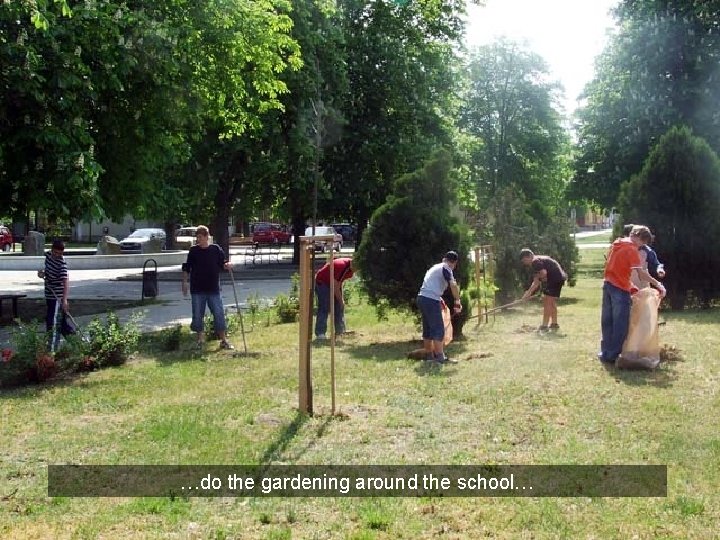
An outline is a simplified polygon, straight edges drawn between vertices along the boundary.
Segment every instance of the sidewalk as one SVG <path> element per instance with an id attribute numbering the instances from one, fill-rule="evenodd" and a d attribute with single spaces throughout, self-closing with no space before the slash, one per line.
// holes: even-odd
<path id="1" fill-rule="evenodd" d="M 117 310 L 121 321 L 126 322 L 134 316 L 140 315 L 138 323 L 141 332 L 155 331 L 177 324 L 189 325 L 191 317 L 190 296 L 184 297 L 181 291 L 180 274 L 176 268 L 158 269 L 158 297 L 148 301 L 147 305 Z M 71 284 L 69 301 L 71 314 L 73 299 L 127 299 L 140 300 L 142 295 L 142 275 L 134 269 L 73 271 L 70 275 Z M 235 279 L 238 302 L 241 308 L 246 307 L 248 298 L 257 293 L 261 300 L 269 301 L 279 294 L 289 292 L 291 284 L 289 276 L 274 275 L 268 279 L 264 279 L 262 269 L 256 268 L 243 273 L 236 272 Z M 26 294 L 30 298 L 43 298 L 43 284 L 34 271 L 3 271 L 2 276 L 2 290 Z M 235 310 L 235 299 L 232 283 L 229 279 L 222 279 L 221 284 L 221 294 L 226 310 Z M 0 326 L 0 348 L 9 346 L 14 325 Z M 100 314 L 75 317 L 78 324 L 83 327 Z M 256 271 L 257 276 L 246 280 L 247 274 Z"/>
<path id="2" fill-rule="evenodd" d="M 602 235 L 607 234 L 612 232 L 611 228 L 607 229 L 603 229 L 573 233 L 569 234 L 575 238 L 584 238 Z"/>

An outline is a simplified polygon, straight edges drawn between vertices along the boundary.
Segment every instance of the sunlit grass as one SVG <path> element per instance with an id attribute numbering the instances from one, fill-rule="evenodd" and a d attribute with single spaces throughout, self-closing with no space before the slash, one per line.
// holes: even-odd
<path id="1" fill-rule="evenodd" d="M 448 347 L 458 364 L 436 368 L 405 357 L 420 342 L 415 319 L 397 314 L 379 323 L 372 309 L 353 297 L 348 308 L 348 327 L 357 333 L 338 344 L 336 353 L 338 418 L 330 416 L 330 348 L 313 348 L 315 417 L 297 413 L 298 325 L 267 325 L 263 314 L 246 337 L 252 358 L 234 357 L 211 344 L 201 356 L 191 352 L 189 336 L 184 335 L 181 352 L 164 353 L 147 341 L 141 354 L 127 366 L 96 372 L 50 385 L 6 392 L 2 395 L 0 483 L 0 538 L 453 538 L 715 538 L 720 509 L 716 486 L 720 483 L 719 315 L 716 310 L 662 314 L 661 341 L 681 348 L 684 360 L 661 366 L 656 372 L 621 372 L 603 369 L 594 357 L 599 340 L 601 270 L 604 250 L 583 250 L 577 287 L 564 289 L 560 305 L 560 334 L 543 336 L 526 330 L 540 323 L 541 308 L 538 302 L 498 314 L 486 324 L 467 323 L 467 338 Z M 46 495 L 47 463 L 126 464 L 489 464 L 668 464 L 669 494 L 666 499 L 481 499 L 366 499 L 356 498 L 272 499 L 129 499 L 49 499 Z M 231 338 L 241 350 L 240 335 Z"/>

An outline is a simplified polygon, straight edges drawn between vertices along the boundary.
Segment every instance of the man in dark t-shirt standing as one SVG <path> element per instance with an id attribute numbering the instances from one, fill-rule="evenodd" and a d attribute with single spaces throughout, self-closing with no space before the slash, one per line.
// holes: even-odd
<path id="1" fill-rule="evenodd" d="M 188 293 L 188 275 L 190 279 L 190 290 L 192 306 L 192 315 L 191 330 L 197 333 L 197 347 L 201 348 L 204 341 L 204 318 L 206 306 L 210 309 L 214 320 L 214 329 L 221 341 L 221 349 L 235 349 L 226 339 L 226 323 L 222 298 L 220 294 L 219 276 L 221 270 L 228 270 L 230 266 L 221 247 L 216 244 L 209 244 L 209 229 L 201 224 L 196 231 L 197 244 L 190 249 L 186 262 L 182 266 L 183 275 L 182 284 L 182 292 L 186 297 Z"/>
<path id="2" fill-rule="evenodd" d="M 548 256 L 536 255 L 529 249 L 522 249 L 520 255 L 521 260 L 524 265 L 531 267 L 533 274 L 533 282 L 520 299 L 525 300 L 531 297 L 543 283 L 543 317 L 542 325 L 537 329 L 541 332 L 560 329 L 557 320 L 557 301 L 568 276 L 557 261 Z"/>

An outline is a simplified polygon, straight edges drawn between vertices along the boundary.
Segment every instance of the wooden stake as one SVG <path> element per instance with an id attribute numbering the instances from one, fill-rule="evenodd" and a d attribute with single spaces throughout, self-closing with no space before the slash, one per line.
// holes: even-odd
<path id="1" fill-rule="evenodd" d="M 311 374 L 311 342 L 313 291 L 312 284 L 313 274 L 312 259 L 313 241 L 308 241 L 306 237 L 300 237 L 301 246 L 299 252 L 300 259 L 299 270 L 300 274 L 299 285 L 300 320 L 299 325 L 299 412 L 313 415 L 312 379 Z"/>
<path id="2" fill-rule="evenodd" d="M 321 243 L 332 242 L 334 238 L 328 234 L 321 236 L 306 236 L 296 237 L 296 241 L 300 241 L 299 290 L 300 315 L 299 328 L 299 387 L 298 396 L 300 412 L 313 415 L 312 360 L 312 321 L 314 275 L 313 257 L 316 242 Z M 333 405 L 334 403 L 334 381 L 333 383 Z M 335 320 L 331 318 L 331 324 Z"/>
<path id="3" fill-rule="evenodd" d="M 334 242 L 331 242 L 328 258 L 330 282 L 330 355 L 331 379 L 331 414 L 335 416 L 336 406 L 335 364 L 335 341 L 336 337 L 335 318 L 335 293 L 336 285 L 334 277 L 334 250 L 333 248 Z"/>

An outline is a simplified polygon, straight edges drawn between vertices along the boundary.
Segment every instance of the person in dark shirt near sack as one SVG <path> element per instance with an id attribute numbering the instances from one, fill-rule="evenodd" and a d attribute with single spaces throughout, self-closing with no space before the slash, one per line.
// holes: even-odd
<path id="1" fill-rule="evenodd" d="M 327 262 L 315 275 L 315 291 L 317 299 L 317 313 L 315 327 L 316 339 L 320 341 L 327 339 L 327 321 L 330 310 L 330 266 Z M 334 314 L 334 327 L 336 336 L 346 333 L 344 309 L 343 283 L 354 276 L 351 258 L 338 258 L 333 260 L 333 276 L 335 281 L 334 294 L 335 309 Z"/>
<path id="2" fill-rule="evenodd" d="M 567 280 L 567 275 L 558 262 L 549 256 L 535 255 L 531 250 L 526 248 L 520 251 L 521 262 L 526 266 L 531 267 L 533 274 L 533 282 L 520 299 L 524 301 L 530 298 L 544 283 L 543 292 L 543 318 L 538 330 L 544 332 L 551 330 L 555 331 L 559 330 L 558 320 L 557 301 L 560 296 L 562 288 Z"/>
<path id="3" fill-rule="evenodd" d="M 651 238 L 650 243 L 639 246 L 642 267 L 647 270 L 651 277 L 658 280 L 664 279 L 665 275 L 664 265 L 659 260 L 655 251 L 651 246 L 653 239 Z M 650 286 L 650 282 L 641 280 L 636 270 L 632 271 L 631 280 L 634 286 L 639 290 Z M 629 237 L 632 230 L 635 226 L 634 224 L 626 224 L 623 228 L 623 237 Z"/>
<path id="4" fill-rule="evenodd" d="M 231 350 L 235 347 L 227 341 L 226 330 L 226 323 L 219 281 L 220 271 L 230 269 L 230 262 L 226 259 L 225 254 L 221 247 L 216 244 L 209 244 L 209 229 L 203 225 L 199 225 L 196 231 L 197 244 L 191 247 L 186 262 L 182 266 L 183 275 L 182 284 L 183 295 L 188 296 L 188 275 L 190 280 L 190 290 L 192 306 L 192 315 L 191 330 L 197 333 L 197 348 L 202 348 L 204 341 L 204 317 L 207 305 L 213 315 L 214 323 L 214 329 L 221 341 L 221 348 Z"/>

